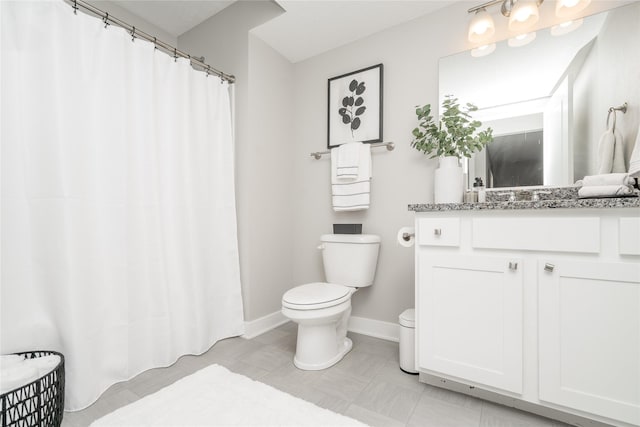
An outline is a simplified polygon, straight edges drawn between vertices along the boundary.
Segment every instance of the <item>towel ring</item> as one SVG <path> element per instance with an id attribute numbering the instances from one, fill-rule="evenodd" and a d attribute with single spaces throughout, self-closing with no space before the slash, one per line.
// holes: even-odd
<path id="1" fill-rule="evenodd" d="M 624 114 L 627 112 L 628 104 L 626 101 L 625 103 L 617 107 L 613 107 L 613 106 L 608 109 L 608 113 L 606 123 L 606 128 L 609 129 L 609 123 L 611 114 L 613 113 L 613 125 L 612 130 L 615 131 L 616 120 L 617 116 L 616 111 L 620 111 Z"/>

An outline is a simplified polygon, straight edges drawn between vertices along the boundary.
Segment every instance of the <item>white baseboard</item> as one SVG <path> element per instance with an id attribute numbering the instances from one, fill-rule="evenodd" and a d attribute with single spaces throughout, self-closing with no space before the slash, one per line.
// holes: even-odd
<path id="1" fill-rule="evenodd" d="M 245 321 L 245 333 L 241 337 L 245 339 L 251 339 L 277 327 L 289 321 L 282 313 L 280 310 L 257 319 L 250 321 Z"/>
<path id="2" fill-rule="evenodd" d="M 390 341 L 399 342 L 399 325 L 396 323 L 381 321 L 367 318 L 352 316 L 349 321 L 348 330 L 352 332 Z"/>
<path id="3" fill-rule="evenodd" d="M 351 316 L 349 320 L 348 331 L 373 337 L 395 342 L 399 342 L 399 325 L 395 323 L 386 322 L 367 318 Z M 251 339 L 277 327 L 289 321 L 280 311 L 278 311 L 252 321 L 245 321 L 245 332 L 241 337 L 245 339 Z"/>

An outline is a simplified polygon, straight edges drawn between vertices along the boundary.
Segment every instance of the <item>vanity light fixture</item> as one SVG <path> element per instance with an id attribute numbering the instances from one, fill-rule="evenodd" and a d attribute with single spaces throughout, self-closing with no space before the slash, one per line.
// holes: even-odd
<path id="1" fill-rule="evenodd" d="M 556 5 L 556 16 L 561 17 L 569 17 L 576 16 L 577 13 L 585 9 L 591 2 L 591 0 L 557 0 Z"/>
<path id="2" fill-rule="evenodd" d="M 575 30 L 581 26 L 583 22 L 583 18 L 577 19 L 565 22 L 558 25 L 553 26 L 550 30 L 551 35 L 556 36 L 560 36 L 571 32 Z"/>
<path id="3" fill-rule="evenodd" d="M 480 5 L 468 9 L 468 13 L 476 13 L 469 24 L 468 35 L 468 40 L 473 43 L 487 43 L 495 32 L 495 25 L 493 19 L 487 10 L 487 8 L 494 5 L 501 4 L 501 14 L 509 19 L 509 30 L 516 32 L 524 32 L 536 23 L 539 18 L 539 7 L 545 0 L 492 0 Z M 563 0 L 571 2 L 589 1 L 591 0 Z"/>
<path id="4" fill-rule="evenodd" d="M 496 48 L 496 44 L 492 42 L 492 44 L 483 45 L 479 47 L 475 48 L 471 50 L 471 56 L 476 58 L 486 56 L 494 52 Z"/>
<path id="5" fill-rule="evenodd" d="M 524 46 L 530 43 L 536 39 L 536 32 L 530 32 L 528 33 L 521 34 L 515 37 L 508 39 L 508 47 L 519 47 Z"/>

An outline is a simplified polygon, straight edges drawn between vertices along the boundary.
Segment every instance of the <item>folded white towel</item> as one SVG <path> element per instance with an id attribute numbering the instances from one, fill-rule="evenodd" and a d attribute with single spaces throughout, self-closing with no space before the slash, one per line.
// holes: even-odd
<path id="1" fill-rule="evenodd" d="M 24 361 L 24 357 L 25 356 L 21 355 L 9 354 L 11 355 L 0 355 L 0 370 L 5 370 L 23 362 Z"/>
<path id="2" fill-rule="evenodd" d="M 361 147 L 365 145 L 360 142 L 341 144 L 339 147 L 332 149 L 332 157 L 336 159 L 335 165 L 336 171 L 336 175 L 339 180 L 344 180 L 349 181 L 356 180 L 358 176 L 358 170 L 360 162 Z"/>
<path id="3" fill-rule="evenodd" d="M 342 196 L 366 193 L 370 193 L 370 181 L 366 181 L 349 183 L 341 184 L 332 184 L 332 195 L 337 196 Z"/>
<path id="4" fill-rule="evenodd" d="M 1 370 L 0 373 L 0 394 L 3 394 L 12 390 L 14 390 L 30 383 L 39 377 L 39 373 L 37 368 L 24 363 L 19 363 L 10 368 Z"/>
<path id="5" fill-rule="evenodd" d="M 640 178 L 640 129 L 639 127 L 637 134 L 634 147 L 630 159 L 629 168 L 628 172 L 630 176 L 636 178 Z"/>
<path id="6" fill-rule="evenodd" d="M 369 207 L 370 201 L 370 193 L 364 193 L 362 194 L 349 195 L 341 196 L 333 196 L 332 199 L 334 211 L 354 211 L 366 209 Z"/>
<path id="7" fill-rule="evenodd" d="M 635 180 L 625 173 L 612 173 L 610 174 L 595 175 L 589 176 L 585 176 L 582 181 L 582 186 L 591 186 L 614 185 L 634 185 Z"/>
<path id="8" fill-rule="evenodd" d="M 23 362 L 26 364 L 32 366 L 38 370 L 38 372 L 41 377 L 49 373 L 55 369 L 59 365 L 61 358 L 57 355 L 49 355 L 35 358 L 27 359 Z"/>
<path id="9" fill-rule="evenodd" d="M 594 198 L 605 197 L 626 196 L 630 195 L 634 193 L 633 187 L 626 185 L 603 185 L 599 186 L 585 186 L 581 187 L 578 191 L 578 198 Z"/>
<path id="10" fill-rule="evenodd" d="M 335 211 L 350 211 L 368 209 L 370 202 L 371 155 L 370 145 L 358 143 L 359 149 L 358 172 L 355 180 L 346 181 L 337 175 L 337 157 L 334 157 L 334 153 L 332 150 L 331 184 L 332 182 L 332 203 Z"/>

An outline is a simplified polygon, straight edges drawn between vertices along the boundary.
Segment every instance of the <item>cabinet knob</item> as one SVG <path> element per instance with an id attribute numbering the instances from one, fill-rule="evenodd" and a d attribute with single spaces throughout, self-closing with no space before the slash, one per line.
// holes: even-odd
<path id="1" fill-rule="evenodd" d="M 544 271 L 551 272 L 553 272 L 555 267 L 555 265 L 554 264 L 546 263 L 545 262 Z"/>
<path id="2" fill-rule="evenodd" d="M 509 262 L 509 269 L 513 270 L 517 270 L 518 266 L 518 263 L 516 262 Z"/>
<path id="3" fill-rule="evenodd" d="M 434 228 L 434 234 L 435 236 L 439 236 L 443 233 L 442 232 L 440 228 L 436 228 L 435 230 Z"/>

